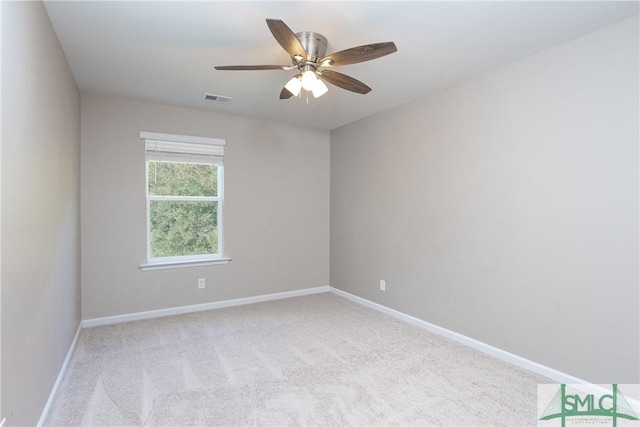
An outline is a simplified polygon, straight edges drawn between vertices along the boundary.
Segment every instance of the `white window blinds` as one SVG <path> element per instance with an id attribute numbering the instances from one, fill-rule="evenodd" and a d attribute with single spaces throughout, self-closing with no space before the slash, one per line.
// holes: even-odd
<path id="1" fill-rule="evenodd" d="M 190 163 L 209 164 L 223 164 L 225 140 L 216 138 L 199 137 L 140 131 L 140 138 L 145 140 L 145 156 L 147 161 L 160 161 Z"/>

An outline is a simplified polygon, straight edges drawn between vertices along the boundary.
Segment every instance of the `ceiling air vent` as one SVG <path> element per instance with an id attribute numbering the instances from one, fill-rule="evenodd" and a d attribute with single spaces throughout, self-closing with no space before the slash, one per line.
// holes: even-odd
<path id="1" fill-rule="evenodd" d="M 216 95 L 205 93 L 204 99 L 223 104 L 227 104 L 231 102 L 233 98 L 231 97 Z"/>

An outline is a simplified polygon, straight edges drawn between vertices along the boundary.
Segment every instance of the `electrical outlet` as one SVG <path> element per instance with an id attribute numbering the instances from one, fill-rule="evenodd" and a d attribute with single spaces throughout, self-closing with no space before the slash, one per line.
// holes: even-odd
<path id="1" fill-rule="evenodd" d="M 382 291 L 386 291 L 386 284 L 385 280 L 380 280 L 380 290 Z"/>
<path id="2" fill-rule="evenodd" d="M 205 279 L 203 278 L 199 278 L 198 281 L 198 289 L 204 289 L 206 287 L 205 283 Z"/>

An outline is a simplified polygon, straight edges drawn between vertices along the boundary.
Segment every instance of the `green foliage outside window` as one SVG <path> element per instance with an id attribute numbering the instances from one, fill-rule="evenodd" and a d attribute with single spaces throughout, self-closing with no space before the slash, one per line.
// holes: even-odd
<path id="1" fill-rule="evenodd" d="M 189 200 L 151 200 L 150 209 L 151 257 L 159 257 L 210 254 L 218 254 L 217 201 Z M 148 161 L 149 196 L 203 197 L 216 197 L 218 189 L 218 174 L 217 165 L 205 164 L 160 162 Z"/>
<path id="2" fill-rule="evenodd" d="M 178 163 L 149 161 L 149 175 L 148 179 L 149 185 L 149 194 L 163 196 L 202 196 L 213 197 L 217 196 L 217 165 L 211 164 Z"/>

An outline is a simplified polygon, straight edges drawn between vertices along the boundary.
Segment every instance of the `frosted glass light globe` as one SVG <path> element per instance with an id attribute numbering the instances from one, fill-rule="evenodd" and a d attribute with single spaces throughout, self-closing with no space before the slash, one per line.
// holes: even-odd
<path id="1" fill-rule="evenodd" d="M 322 80 L 318 79 L 317 79 L 312 90 L 312 92 L 315 98 L 317 98 L 321 96 L 329 90 Z"/>
<path id="2" fill-rule="evenodd" d="M 305 90 L 309 91 L 313 90 L 316 81 L 318 80 L 315 71 L 310 70 L 306 70 L 302 75 L 302 86 Z"/>
<path id="3" fill-rule="evenodd" d="M 299 76 L 294 76 L 285 86 L 285 87 L 289 92 L 295 96 L 298 96 L 301 90 L 302 85 Z"/>

